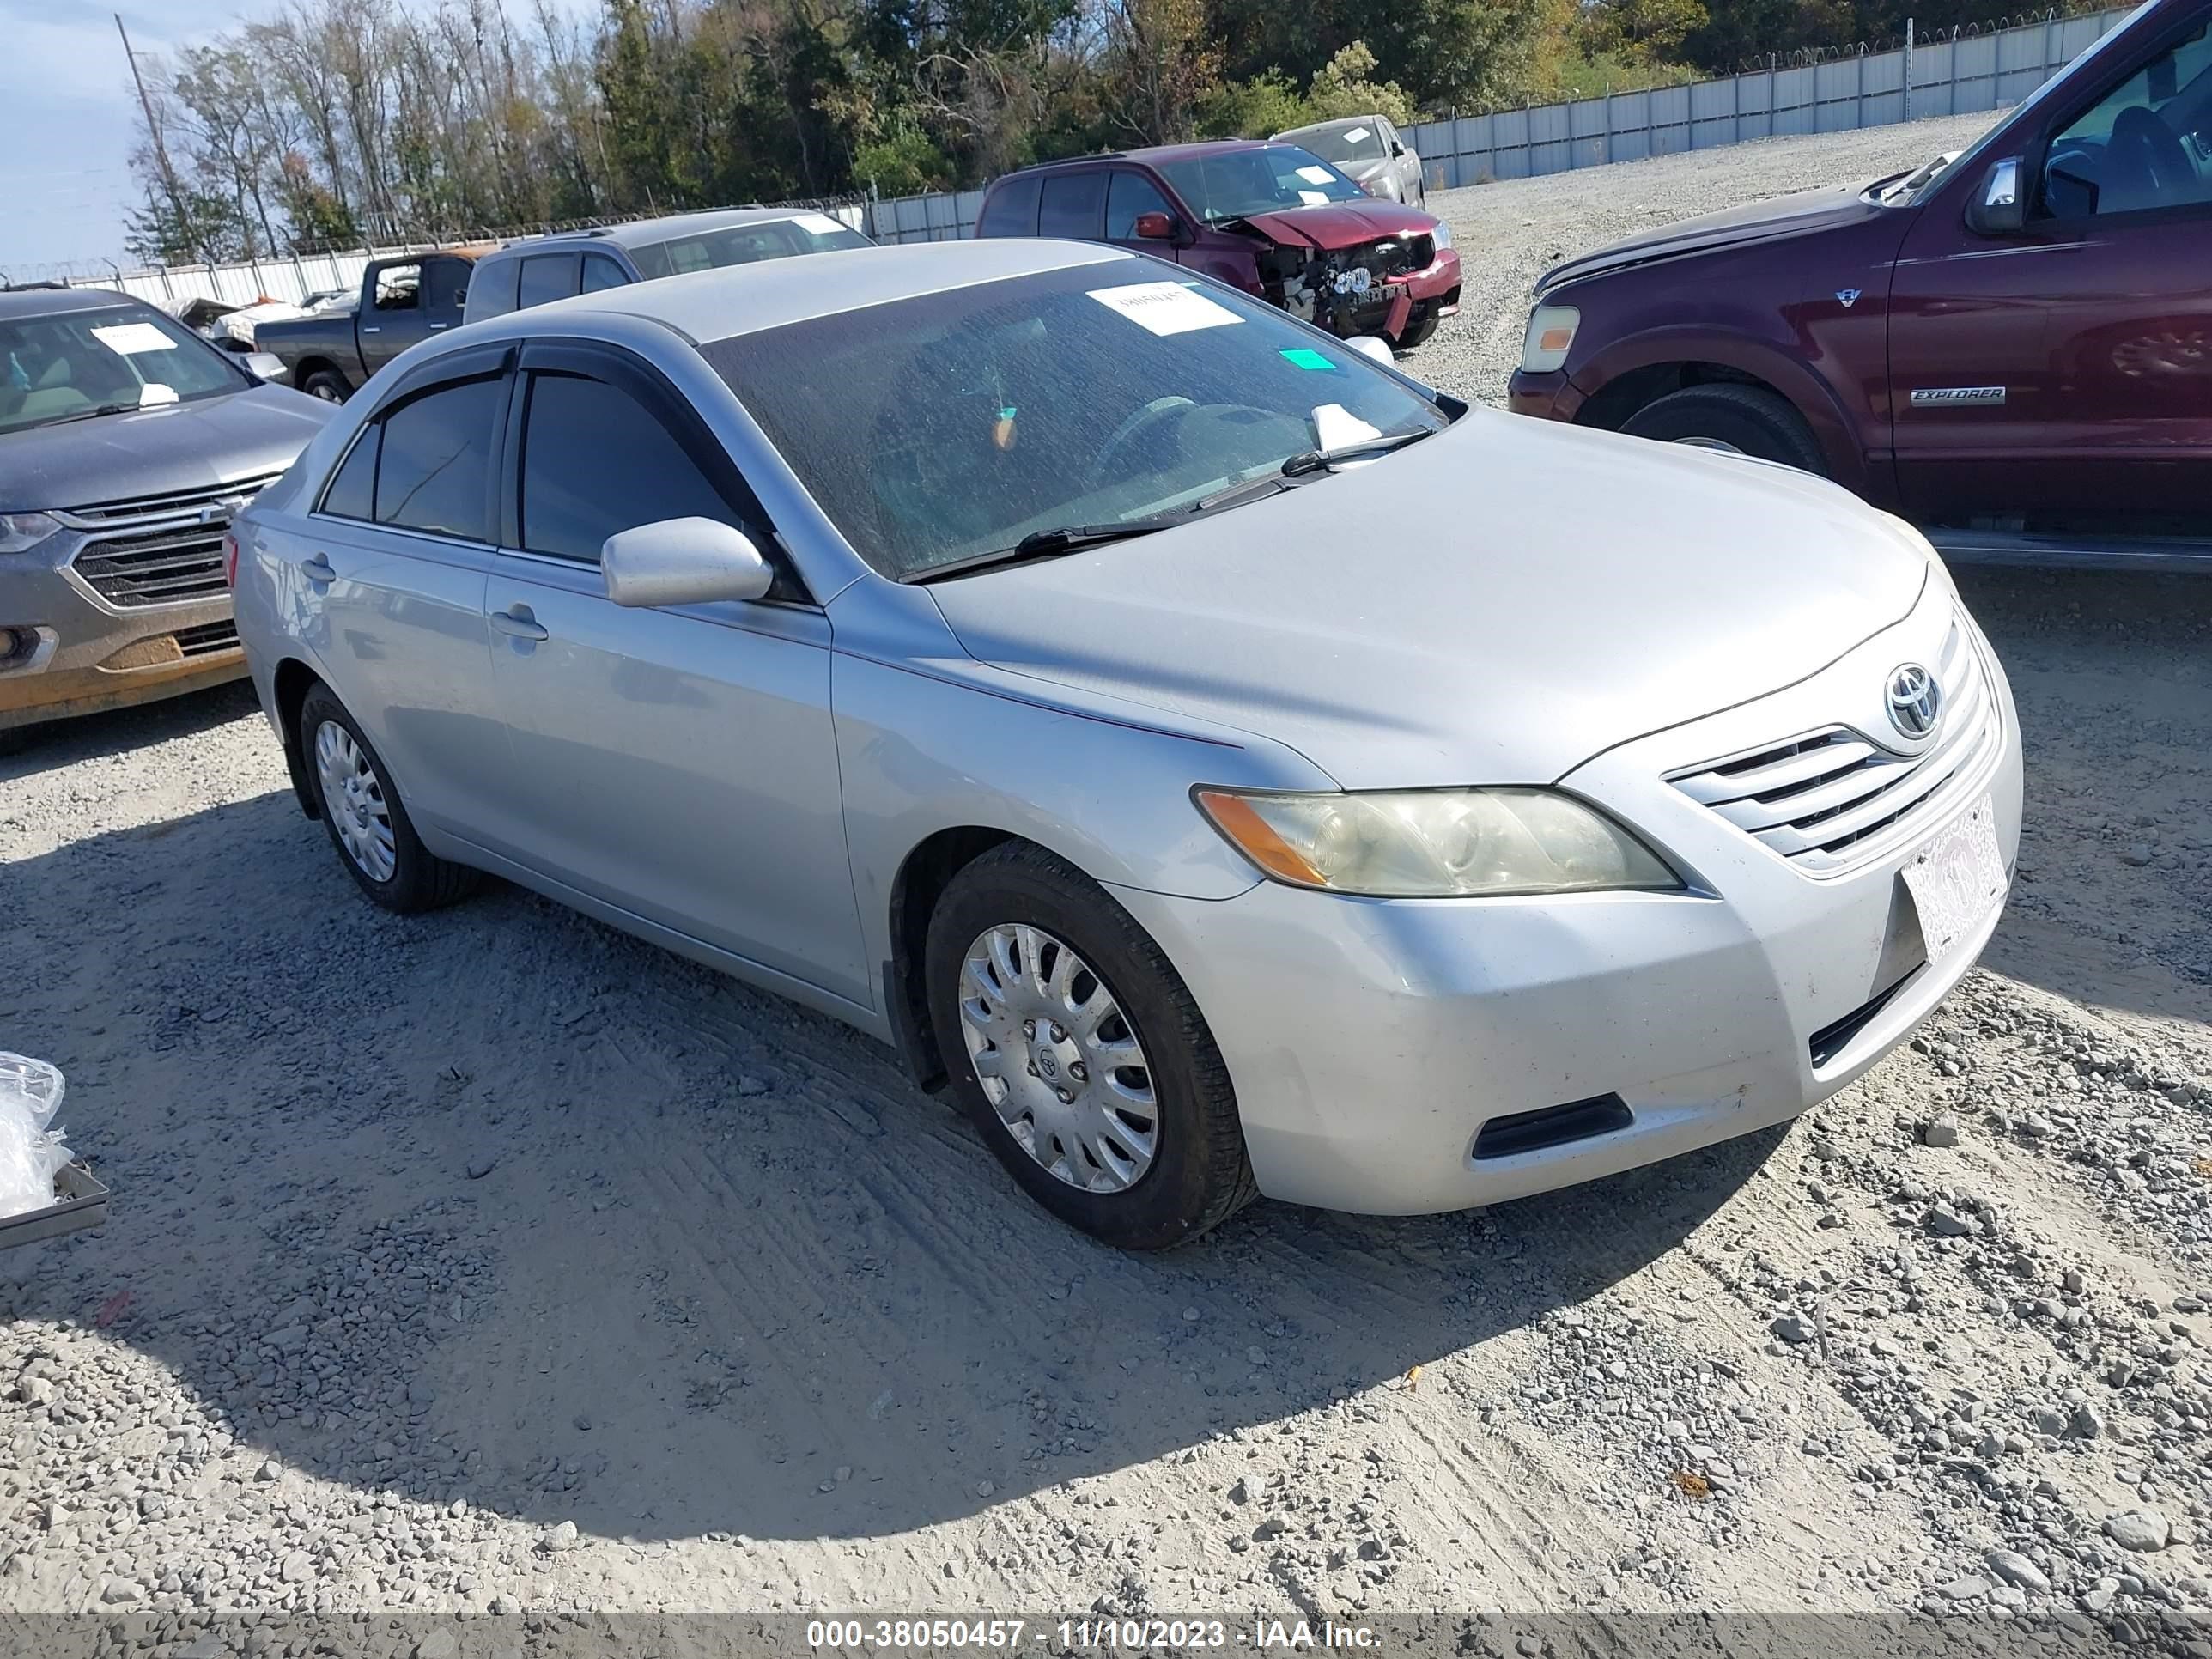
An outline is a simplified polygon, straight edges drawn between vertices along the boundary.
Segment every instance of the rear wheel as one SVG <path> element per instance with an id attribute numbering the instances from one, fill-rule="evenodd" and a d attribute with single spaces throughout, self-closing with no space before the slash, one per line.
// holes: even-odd
<path id="1" fill-rule="evenodd" d="M 924 961 L 933 1028 L 954 1089 L 975 1127 L 1020 1186 L 1060 1218 L 1121 1249 L 1158 1249 L 1198 1237 L 1255 1196 L 1227 1070 L 1191 994 L 1153 940 L 1101 888 L 1041 848 L 1017 842 L 987 853 L 954 876 L 931 917 Z"/>
<path id="2" fill-rule="evenodd" d="M 311 374 L 301 383 L 300 389 L 320 400 L 336 404 L 344 403 L 350 392 L 346 382 L 334 371 L 322 368 Z"/>
<path id="3" fill-rule="evenodd" d="M 323 821 L 344 866 L 363 891 L 378 904 L 398 913 L 420 912 L 453 903 L 473 891 L 482 879 L 477 871 L 435 857 L 422 843 L 381 761 L 353 719 L 326 687 L 318 684 L 308 690 L 301 707 L 298 732 L 310 775 L 315 781 Z"/>
<path id="4" fill-rule="evenodd" d="M 1638 410 L 1620 428 L 1629 434 L 1732 453 L 1780 463 L 1825 477 L 1827 469 L 1818 444 L 1802 419 L 1786 400 L 1765 388 L 1729 383 L 1692 386 L 1667 395 Z"/>

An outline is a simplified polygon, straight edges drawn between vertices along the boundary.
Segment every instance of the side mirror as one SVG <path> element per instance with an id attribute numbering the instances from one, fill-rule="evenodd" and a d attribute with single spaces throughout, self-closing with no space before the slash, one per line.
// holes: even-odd
<path id="1" fill-rule="evenodd" d="M 1344 343 L 1348 348 L 1386 366 L 1395 366 L 1395 355 L 1389 342 L 1380 336 L 1365 335 L 1346 338 Z"/>
<path id="2" fill-rule="evenodd" d="M 273 353 L 259 350 L 250 350 L 243 358 L 242 366 L 258 379 L 265 381 L 283 381 L 290 372 L 283 360 Z"/>
<path id="3" fill-rule="evenodd" d="M 1172 216 L 1164 211 L 1146 211 L 1137 215 L 1133 224 L 1137 239 L 1174 241 L 1176 233 L 1176 224 Z"/>
<path id="4" fill-rule="evenodd" d="M 649 523 L 610 536 L 602 546 L 601 568 L 609 599 L 621 606 L 643 608 L 724 601 L 756 601 L 770 592 L 774 570 L 748 536 L 729 525 L 701 517 L 687 517 Z"/>
<path id="5" fill-rule="evenodd" d="M 2000 235 L 2017 233 L 2024 227 L 2026 214 L 2021 178 L 2021 158 L 2014 156 L 1994 161 L 1967 206 L 1966 217 L 1968 228 L 1982 235 Z"/>
<path id="6" fill-rule="evenodd" d="M 1401 143 L 1394 141 L 1391 145 L 1391 151 L 1394 160 L 1404 157 L 1407 153 L 1405 148 Z"/>

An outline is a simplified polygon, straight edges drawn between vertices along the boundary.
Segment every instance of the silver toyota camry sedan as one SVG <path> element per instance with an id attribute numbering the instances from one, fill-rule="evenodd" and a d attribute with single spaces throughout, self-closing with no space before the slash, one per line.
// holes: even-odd
<path id="1" fill-rule="evenodd" d="M 898 1048 L 922 1084 L 947 1084 L 1020 1186 L 1067 1222 L 1132 1249 L 1193 1238 L 1255 1195 L 1372 1213 L 1476 1206 L 1620 1170 L 1786 1120 L 1854 1079 L 1911 1031 L 1969 968 L 1997 923 L 2021 811 L 2019 733 L 2004 673 L 1923 538 L 1826 483 L 1765 464 L 1473 410 L 1261 303 L 1141 255 L 1048 240 L 988 240 L 831 253 L 609 290 L 517 313 L 415 348 L 381 372 L 236 526 L 238 625 L 300 799 L 363 893 L 396 911 L 444 905 L 489 872 L 843 1019 Z"/>

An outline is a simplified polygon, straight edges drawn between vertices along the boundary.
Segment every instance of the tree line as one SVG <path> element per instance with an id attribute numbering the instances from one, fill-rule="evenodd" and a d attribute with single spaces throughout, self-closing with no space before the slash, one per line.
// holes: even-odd
<path id="1" fill-rule="evenodd" d="M 1924 27 L 1968 20 L 1981 0 L 612 0 L 580 19 L 540 0 L 443 0 L 432 9 L 388 0 L 285 0 L 281 9 L 160 58 L 141 54 L 148 95 L 131 164 L 144 196 L 126 231 L 132 254 L 171 263 L 218 260 L 714 204 L 966 187 L 1034 159 L 1202 137 L 1263 135 L 1331 115 L 1380 112 L 1399 121 L 1679 81 L 1735 69 L 1745 56 L 1894 33 L 1910 11 Z"/>

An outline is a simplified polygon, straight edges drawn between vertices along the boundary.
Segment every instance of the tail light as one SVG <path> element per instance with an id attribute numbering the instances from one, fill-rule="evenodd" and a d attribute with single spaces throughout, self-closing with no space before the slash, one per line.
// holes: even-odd
<path id="1" fill-rule="evenodd" d="M 222 549 L 224 577 L 227 587 L 235 590 L 239 548 L 235 532 L 227 531 L 222 538 Z"/>

